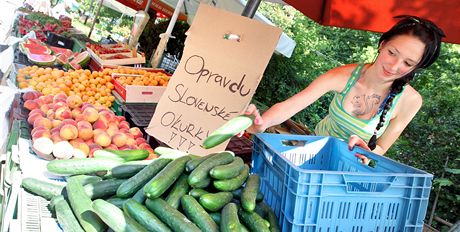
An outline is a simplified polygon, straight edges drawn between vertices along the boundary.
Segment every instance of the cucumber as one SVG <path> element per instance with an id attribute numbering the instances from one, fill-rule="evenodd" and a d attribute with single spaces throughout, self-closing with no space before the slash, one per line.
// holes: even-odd
<path id="1" fill-rule="evenodd" d="M 183 156 L 172 161 L 164 168 L 158 173 L 154 176 L 150 184 L 146 185 L 144 188 L 144 192 L 147 197 L 152 199 L 161 196 L 177 179 L 181 175 L 184 170 L 186 162 L 192 158 L 189 156 Z"/>
<path id="2" fill-rule="evenodd" d="M 23 188 L 34 194 L 42 197 L 50 201 L 53 197 L 61 195 L 63 190 L 66 186 L 63 184 L 59 184 L 37 179 L 31 177 L 27 177 L 22 179 L 22 183 L 21 184 Z"/>
<path id="3" fill-rule="evenodd" d="M 191 196 L 187 195 L 183 195 L 181 199 L 181 205 L 183 210 L 188 218 L 198 226 L 201 230 L 201 231 L 208 232 L 216 232 L 220 231 L 218 226 L 213 220 L 203 207 L 198 202 L 196 199 Z"/>
<path id="4" fill-rule="evenodd" d="M 93 156 L 96 159 L 108 159 L 116 161 L 123 163 L 126 162 L 124 159 L 113 153 L 106 150 L 101 149 L 99 150 L 94 151 Z"/>
<path id="5" fill-rule="evenodd" d="M 200 204 L 207 210 L 210 211 L 217 211 L 221 209 L 232 200 L 233 196 L 230 192 L 220 192 L 216 193 L 210 193 L 202 195 L 199 199 Z"/>
<path id="6" fill-rule="evenodd" d="M 240 220 L 248 227 L 250 231 L 270 232 L 269 228 L 266 221 L 256 213 L 254 212 L 248 212 L 241 208 L 239 208 L 238 211 L 238 215 Z"/>
<path id="7" fill-rule="evenodd" d="M 234 197 L 235 198 L 240 199 L 241 197 L 241 195 L 243 188 L 239 188 L 233 191 L 232 192 L 232 193 Z M 259 190 L 256 197 L 256 201 L 259 202 L 263 200 L 264 196 L 264 194 L 260 191 Z"/>
<path id="8" fill-rule="evenodd" d="M 100 171 L 109 171 L 114 167 L 119 165 L 123 162 L 107 159 L 83 158 L 81 159 L 75 159 L 57 160 L 57 159 L 49 161 L 47 165 L 47 170 L 53 173 L 63 175 L 72 175 L 87 174 L 94 173 Z"/>
<path id="9" fill-rule="evenodd" d="M 227 203 L 222 210 L 221 215 L 221 225 L 220 223 L 221 228 L 221 232 L 240 232 L 241 224 L 238 218 L 238 209 L 236 204 L 234 203 Z"/>
<path id="10" fill-rule="evenodd" d="M 119 186 L 127 180 L 125 179 L 107 179 L 109 180 L 104 180 L 97 182 L 85 185 L 84 189 L 86 193 L 91 199 L 104 198 L 111 196 L 115 194 Z"/>
<path id="11" fill-rule="evenodd" d="M 231 119 L 211 133 L 208 137 L 204 139 L 203 143 L 203 147 L 206 149 L 212 148 L 216 146 L 229 139 L 235 135 L 245 130 L 251 126 L 253 122 L 254 116 L 240 115 L 232 119 Z"/>
<path id="12" fill-rule="evenodd" d="M 200 232 L 201 230 L 185 216 L 180 212 L 172 207 L 161 198 L 157 198 L 153 199 L 146 199 L 146 207 L 157 216 L 160 220 L 168 225 L 173 231 L 180 232 Z"/>
<path id="13" fill-rule="evenodd" d="M 129 161 L 142 160 L 146 159 L 149 155 L 149 153 L 147 150 L 143 149 L 137 149 L 123 150 L 103 149 L 104 150 L 112 153 L 121 158 L 125 161 Z"/>
<path id="14" fill-rule="evenodd" d="M 57 196 L 53 197 L 50 202 L 50 203 L 51 208 L 55 211 L 56 218 L 63 230 L 67 232 L 84 232 L 83 228 L 80 225 L 77 219 L 73 213 L 68 203 L 61 194 Z"/>
<path id="15" fill-rule="evenodd" d="M 191 187 L 199 189 L 202 189 L 208 187 L 211 183 L 211 177 L 209 175 L 205 175 L 207 176 L 199 182 L 196 183 L 191 186 Z"/>
<path id="16" fill-rule="evenodd" d="M 152 160 L 144 160 L 140 161 L 130 161 L 115 167 L 111 169 L 112 177 L 114 178 L 123 179 L 132 177 L 152 162 Z"/>
<path id="17" fill-rule="evenodd" d="M 168 159 L 159 158 L 154 160 L 154 161 L 125 182 L 120 185 L 116 193 L 117 197 L 123 198 L 127 198 L 132 196 L 141 188 L 151 179 L 156 175 L 166 166 L 172 161 Z"/>
<path id="18" fill-rule="evenodd" d="M 210 157 L 203 162 L 198 165 L 190 174 L 188 179 L 188 183 L 193 187 L 194 186 L 198 183 L 204 180 L 209 175 L 209 171 L 216 166 L 221 165 L 227 164 L 233 161 L 234 157 L 234 156 L 233 152 L 228 151 L 224 151 Z"/>
<path id="19" fill-rule="evenodd" d="M 191 172 L 200 164 L 209 158 L 219 153 L 213 153 L 206 156 L 205 156 L 194 158 L 187 162 L 185 169 L 187 172 Z"/>
<path id="20" fill-rule="evenodd" d="M 146 229 L 149 231 L 156 232 L 170 232 L 171 230 L 170 228 L 159 219 L 143 205 L 132 199 L 128 199 L 125 203 L 123 207 L 124 212 L 135 220 Z"/>
<path id="21" fill-rule="evenodd" d="M 154 153 L 158 155 L 162 158 L 176 159 L 181 157 L 183 156 L 187 156 L 190 154 L 178 150 L 166 147 L 162 147 L 160 146 L 154 149 Z"/>
<path id="22" fill-rule="evenodd" d="M 116 206 L 102 199 L 96 199 L 92 205 L 93 210 L 110 228 L 116 232 L 147 232 L 141 225 L 132 218 L 127 215 L 120 209 Z"/>
<path id="23" fill-rule="evenodd" d="M 251 212 L 255 209 L 256 203 L 256 198 L 258 191 L 259 193 L 260 181 L 260 177 L 256 174 L 250 174 L 246 182 L 246 184 L 243 190 L 242 189 L 241 199 L 240 199 L 243 209 L 249 212 Z"/>
<path id="24" fill-rule="evenodd" d="M 209 213 L 210 217 L 215 221 L 213 222 L 217 222 L 215 223 L 219 225 L 221 224 L 221 213 L 219 212 L 211 212 Z"/>
<path id="25" fill-rule="evenodd" d="M 102 178 L 98 176 L 92 175 L 79 175 L 75 176 L 72 176 L 73 179 L 75 179 L 80 182 L 83 186 L 89 184 L 98 182 L 102 180 Z"/>
<path id="26" fill-rule="evenodd" d="M 223 180 L 217 180 L 213 181 L 213 186 L 217 189 L 221 191 L 233 191 L 241 187 L 249 176 L 249 167 L 246 163 L 245 166 L 239 175 L 231 179 Z"/>
<path id="27" fill-rule="evenodd" d="M 108 198 L 106 201 L 112 204 L 121 209 L 122 209 L 126 201 L 130 199 L 131 198 L 126 198 L 110 197 L 112 198 Z"/>
<path id="28" fill-rule="evenodd" d="M 269 225 L 269 230 L 272 232 L 280 232 L 281 230 L 277 219 L 275 214 L 271 208 L 264 202 L 260 202 L 256 205 L 256 209 L 260 207 L 263 212 L 264 216 L 260 215 L 264 218 L 268 220 L 270 227 Z"/>
<path id="29" fill-rule="evenodd" d="M 211 169 L 209 173 L 212 178 L 221 180 L 224 179 L 230 179 L 236 177 L 243 170 L 244 166 L 244 162 L 242 158 L 240 157 L 235 157 L 233 161 L 234 162 L 229 163 L 229 164 L 217 166 Z"/>
<path id="30" fill-rule="evenodd" d="M 197 199 L 199 199 L 200 196 L 205 194 L 208 193 L 206 190 L 202 189 L 193 189 L 191 190 L 190 190 L 188 194 L 193 197 Z"/>
<path id="31" fill-rule="evenodd" d="M 106 231 L 106 225 L 102 221 L 92 210 L 92 202 L 90 198 L 86 194 L 83 186 L 78 178 L 70 177 L 66 186 L 68 198 L 69 202 L 74 213 L 76 217 L 85 231 L 89 232 L 98 231 Z"/>
<path id="32" fill-rule="evenodd" d="M 186 195 L 189 190 L 189 186 L 187 182 L 188 175 L 184 174 L 182 174 L 179 178 L 174 184 L 172 188 L 166 198 L 165 201 L 169 204 L 174 208 L 176 209 L 180 206 L 181 200 L 181 196 Z"/>

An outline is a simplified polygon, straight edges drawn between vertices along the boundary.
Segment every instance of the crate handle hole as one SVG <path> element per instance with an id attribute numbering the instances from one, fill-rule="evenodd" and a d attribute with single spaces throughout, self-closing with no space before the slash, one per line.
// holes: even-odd
<path id="1" fill-rule="evenodd" d="M 281 143 L 285 146 L 304 147 L 302 146 L 304 146 L 308 143 L 307 142 L 306 140 L 282 140 Z"/>

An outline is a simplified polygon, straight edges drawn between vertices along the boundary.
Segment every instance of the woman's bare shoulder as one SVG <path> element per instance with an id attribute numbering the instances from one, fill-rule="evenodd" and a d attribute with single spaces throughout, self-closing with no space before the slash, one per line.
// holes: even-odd
<path id="1" fill-rule="evenodd" d="M 328 84 L 331 84 L 332 88 L 336 91 L 340 92 L 345 86 L 356 67 L 358 65 L 356 64 L 348 64 L 334 68 L 323 74 L 320 78 L 323 78 L 327 80 Z"/>

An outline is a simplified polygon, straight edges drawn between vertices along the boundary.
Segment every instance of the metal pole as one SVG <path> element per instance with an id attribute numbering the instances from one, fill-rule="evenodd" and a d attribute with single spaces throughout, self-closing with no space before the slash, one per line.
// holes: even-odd
<path id="1" fill-rule="evenodd" d="M 246 5 L 244 9 L 243 8 L 242 16 L 249 17 L 249 18 L 253 18 L 256 12 L 258 7 L 260 4 L 261 0 L 249 0 Z"/>
<path id="2" fill-rule="evenodd" d="M 168 41 L 170 37 L 172 31 L 176 22 L 182 6 L 184 1 L 185 0 L 179 0 L 176 6 L 170 22 L 166 31 L 166 32 L 160 35 L 161 38 L 153 57 L 151 63 L 152 67 L 154 68 L 158 66 L 160 61 L 162 57 Z"/>
<path id="3" fill-rule="evenodd" d="M 99 15 L 102 5 L 104 0 L 101 0 L 100 2 L 95 16 L 90 30 L 88 36 L 88 38 L 90 38 L 95 25 L 97 19 Z"/>
<path id="4" fill-rule="evenodd" d="M 91 14 L 91 10 L 93 6 L 94 0 L 91 0 L 90 6 L 88 10 L 88 15 L 89 16 L 85 17 L 84 25 L 86 25 L 87 21 Z"/>
<path id="5" fill-rule="evenodd" d="M 152 1 L 153 0 L 148 0 L 148 2 L 147 3 L 144 11 L 147 13 L 151 5 Z"/>

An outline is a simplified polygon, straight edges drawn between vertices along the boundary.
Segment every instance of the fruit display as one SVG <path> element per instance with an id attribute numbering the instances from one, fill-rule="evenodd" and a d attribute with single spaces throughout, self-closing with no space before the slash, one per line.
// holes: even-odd
<path id="1" fill-rule="evenodd" d="M 23 180 L 22 186 L 32 193 L 50 200 L 56 215 L 62 215 L 56 218 L 64 230 L 80 228 L 80 231 L 104 231 L 108 228 L 115 231 L 268 231 L 281 231 L 275 213 L 264 200 L 264 195 L 260 192 L 261 181 L 259 175 L 249 173 L 249 165 L 242 162 L 241 158 L 228 151 L 224 151 L 202 157 L 194 156 L 171 148 L 159 147 L 154 150 L 160 155 L 158 159 L 147 161 L 122 161 L 110 158 L 89 158 L 82 160 L 51 160 L 47 166 L 48 171 L 57 175 L 71 175 L 63 185 L 43 181 L 29 177 Z M 94 173 L 112 173 L 103 179 L 95 179 Z M 65 191 L 69 197 L 62 197 Z M 90 184 L 87 178 L 92 178 Z"/>
<path id="2" fill-rule="evenodd" d="M 139 128 L 130 126 L 123 116 L 117 116 L 110 110 L 103 106 L 96 106 L 90 103 L 86 103 L 77 95 L 72 95 L 68 96 L 63 93 L 52 95 L 43 95 L 34 91 L 24 93 L 23 97 L 24 103 L 24 107 L 30 111 L 27 121 L 32 127 L 31 133 L 32 141 L 32 148 L 38 156 L 47 160 L 51 160 L 56 158 L 61 159 L 80 158 L 93 157 L 95 152 L 102 149 L 108 149 L 107 152 L 117 154 L 117 150 L 129 150 L 142 149 L 148 152 L 141 154 L 134 154 L 137 152 L 132 152 L 133 157 L 147 158 L 149 151 L 153 156 L 153 150 L 143 137 L 143 133 Z M 125 151 L 129 154 L 130 151 Z"/>
<path id="3" fill-rule="evenodd" d="M 111 76 L 112 71 L 110 69 L 106 69 L 101 72 L 80 69 L 66 72 L 58 69 L 49 67 L 45 68 L 36 66 L 28 66 L 18 70 L 16 78 L 18 87 L 22 89 L 27 88 L 31 88 L 42 93 L 44 95 L 55 95 L 61 93 L 63 93 L 69 96 L 75 95 L 81 98 L 83 102 L 85 102 L 99 106 L 103 106 L 110 107 L 115 99 L 111 92 L 114 88 L 114 86 L 111 82 L 112 77 Z"/>
<path id="4" fill-rule="evenodd" d="M 20 35 L 25 35 L 31 31 L 35 31 L 36 37 L 41 41 L 45 43 L 47 39 L 46 34 L 48 32 L 64 35 L 67 34 L 71 25 L 71 19 L 63 19 L 65 18 L 59 20 L 47 15 L 40 12 L 30 12 L 26 15 L 20 16 L 18 20 L 17 29 Z"/>
<path id="5" fill-rule="evenodd" d="M 86 43 L 86 48 L 90 55 L 98 64 L 103 66 L 112 65 L 118 65 L 141 64 L 145 64 L 145 56 L 143 53 L 139 53 L 136 49 L 131 49 L 127 48 L 127 45 L 117 44 L 103 44 L 105 45 L 100 44 Z"/>
<path id="6" fill-rule="evenodd" d="M 113 77 L 115 81 L 119 82 L 121 86 L 126 87 L 127 85 L 146 86 L 167 86 L 168 82 L 169 82 L 170 76 L 162 72 L 146 72 L 138 71 L 139 74 L 123 74 L 115 73 L 115 71 L 113 71 Z"/>

